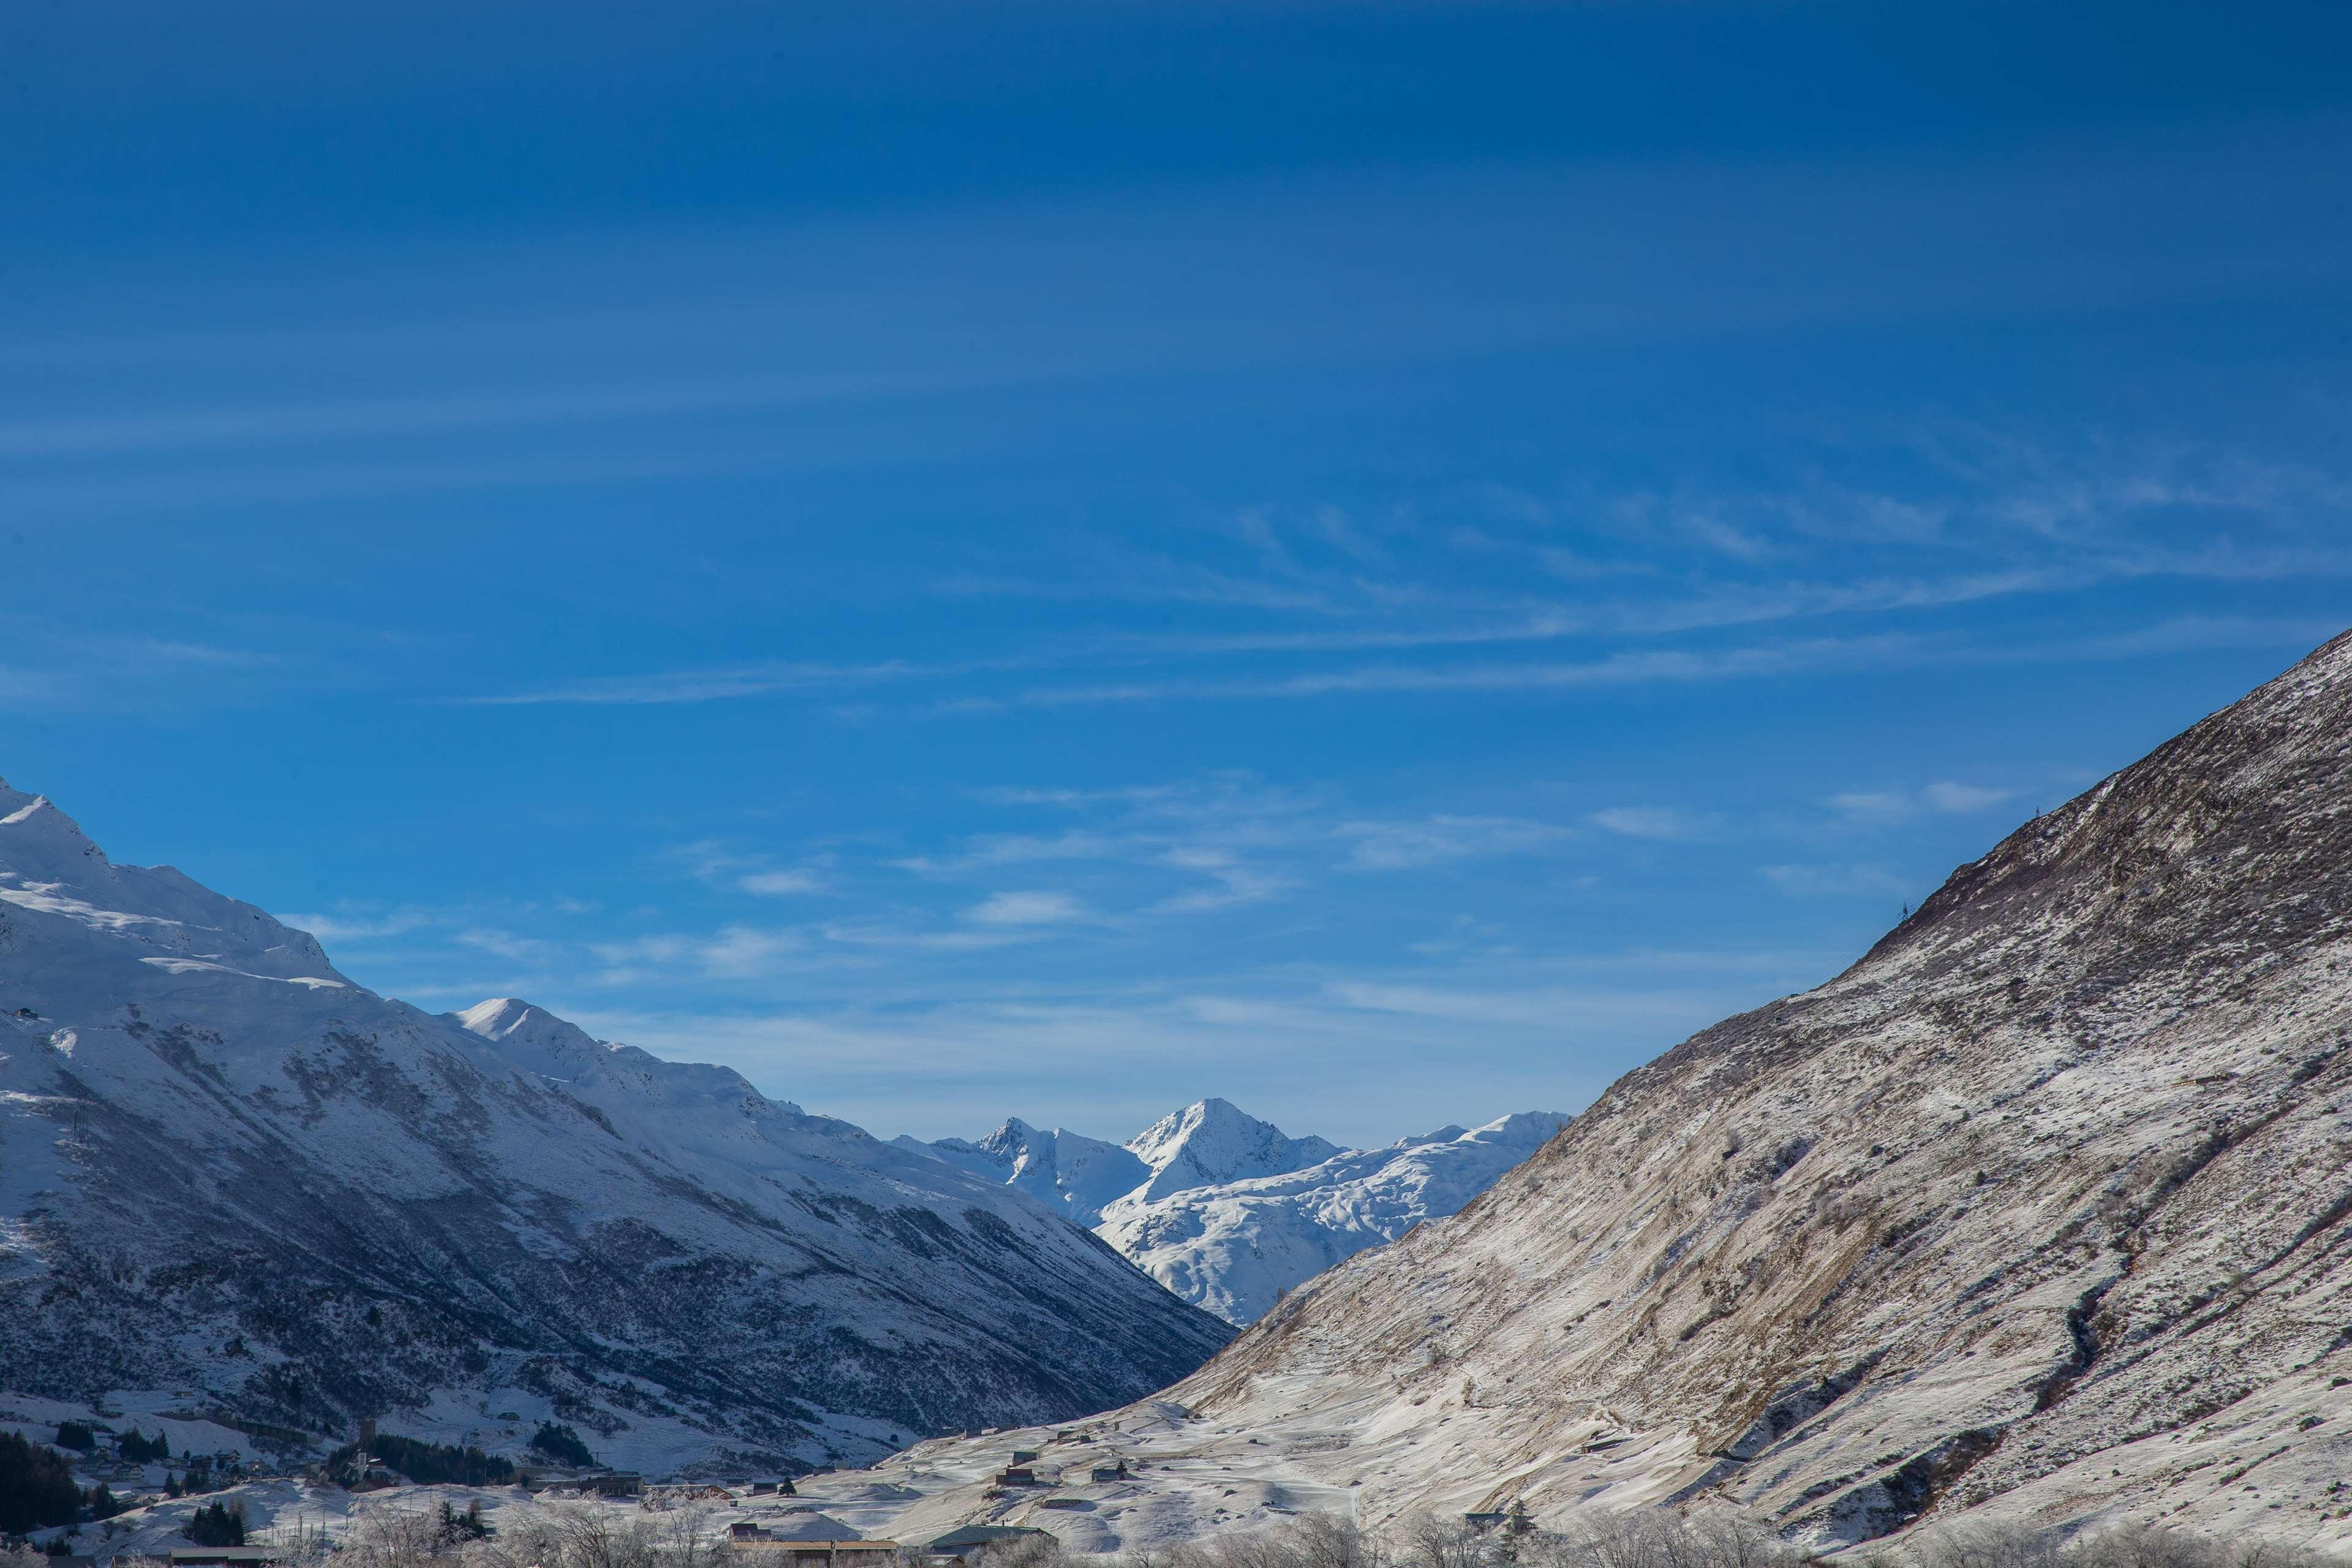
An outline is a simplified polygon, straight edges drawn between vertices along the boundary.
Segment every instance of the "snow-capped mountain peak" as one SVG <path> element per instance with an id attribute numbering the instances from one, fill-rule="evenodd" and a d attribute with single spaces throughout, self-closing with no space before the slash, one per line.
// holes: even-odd
<path id="1" fill-rule="evenodd" d="M 143 964 L 184 973 L 212 970 L 320 988 L 349 987 L 310 934 L 285 925 L 255 906 L 215 893 L 172 867 L 115 866 L 70 816 L 44 795 L 28 795 L 0 781 L 0 901 L 78 925 L 92 935 L 122 939 L 57 953 L 54 960 L 68 968 L 47 978 L 65 987 L 95 983 L 81 965 Z"/>
<path id="2" fill-rule="evenodd" d="M 1273 1124 L 1255 1119 L 1223 1098 L 1201 1100 L 1162 1119 L 1125 1146 L 1153 1173 L 1144 1190 L 1135 1195 L 1149 1201 L 1188 1189 L 1283 1173 L 1313 1165 L 1341 1152 L 1338 1146 L 1318 1137 L 1290 1138 Z"/>

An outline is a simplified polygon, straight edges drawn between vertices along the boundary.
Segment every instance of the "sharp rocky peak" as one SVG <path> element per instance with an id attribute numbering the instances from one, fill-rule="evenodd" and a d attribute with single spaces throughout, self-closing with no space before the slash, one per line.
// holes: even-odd
<path id="1" fill-rule="evenodd" d="M 10 787 L 5 779 L 0 779 L 0 829 L 8 829 L 12 861 L 23 858 L 28 850 L 37 855 L 45 848 L 51 856 L 59 853 L 107 864 L 103 851 L 87 837 L 78 823 L 44 795 L 31 795 Z"/>
<path id="2" fill-rule="evenodd" d="M 1317 1164 L 1342 1151 L 1320 1137 L 1290 1138 L 1274 1124 L 1251 1117 L 1223 1098 L 1208 1098 L 1171 1114 L 1128 1143 L 1127 1148 L 1153 1171 L 1150 1180 L 1138 1195 L 1148 1200 L 1194 1186 L 1280 1174 Z"/>
<path id="3" fill-rule="evenodd" d="M 450 1016 L 466 1030 L 490 1041 L 527 1043 L 561 1050 L 609 1049 L 581 1028 L 526 1001 L 509 997 L 489 998 Z"/>

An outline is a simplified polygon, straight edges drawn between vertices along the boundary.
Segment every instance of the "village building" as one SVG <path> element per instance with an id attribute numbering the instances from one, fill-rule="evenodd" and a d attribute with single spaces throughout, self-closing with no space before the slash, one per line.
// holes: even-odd
<path id="1" fill-rule="evenodd" d="M 730 1542 L 734 1548 L 756 1553 L 755 1562 L 761 1564 L 791 1564 L 793 1568 L 885 1568 L 895 1561 L 898 1543 L 889 1540 L 817 1540 L 772 1537 L 762 1531 L 751 1535 L 742 1534 L 739 1524 Z"/>
<path id="2" fill-rule="evenodd" d="M 992 1546 L 1025 1538 L 1048 1536 L 1050 1532 L 1029 1527 L 972 1525 L 964 1527 L 931 1541 L 924 1549 L 925 1554 L 938 1563 L 961 1563 Z"/>

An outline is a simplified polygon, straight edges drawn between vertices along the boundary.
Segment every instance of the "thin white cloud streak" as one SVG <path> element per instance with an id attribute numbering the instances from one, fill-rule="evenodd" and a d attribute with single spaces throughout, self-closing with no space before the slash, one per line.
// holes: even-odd
<path id="1" fill-rule="evenodd" d="M 920 711 L 935 715 L 989 712 L 1012 705 L 1044 708 L 1181 700 L 1309 699 L 1349 694 L 1564 691 L 1771 678 L 1855 668 L 1965 667 L 2125 658 L 2221 647 L 2315 646 L 2344 628 L 2310 618 L 2182 617 L 2131 631 L 2033 644 L 1989 645 L 1902 634 L 1848 638 L 1825 637 L 1715 651 L 1654 650 L 1622 652 L 1586 662 L 1493 664 L 1426 668 L 1385 665 L 1265 679 L 1158 680 L 1087 686 L 1032 688 L 1007 697 L 940 701 Z"/>
<path id="2" fill-rule="evenodd" d="M 887 372 L 833 371 L 552 388 L 510 388 L 455 395 L 321 404 L 288 404 L 0 424 L 0 457 L 110 456 L 194 448 L 461 432 L 802 407 L 1037 384 L 1087 373 L 1076 366 L 1007 363 L 999 368 Z"/>
<path id="3" fill-rule="evenodd" d="M 1168 800 L 1190 793 L 1178 785 L 1152 785 L 1102 789 L 1046 788 L 983 788 L 971 792 L 975 799 L 1003 805 L 1045 805 L 1068 809 L 1104 805 L 1141 805 Z"/>
<path id="4" fill-rule="evenodd" d="M 1537 611 L 1515 619 L 1473 626 L 1147 637 L 1105 640 L 1104 649 L 1200 656 L 1395 650 L 1539 642 L 1598 637 L 1657 637 L 1790 620 L 1952 607 L 2023 595 L 2075 593 L 2119 581 L 2169 577 L 2240 583 L 2352 574 L 2352 552 L 2302 549 L 2246 552 L 2218 546 L 2195 552 L 2152 548 L 2090 562 L 1909 580 L 1874 579 L 1849 584 L 1807 583 L 1744 584 L 1677 599 L 1632 601 L 1598 607 Z"/>
<path id="5" fill-rule="evenodd" d="M 1944 781 L 1927 784 L 1921 794 L 1928 805 L 1939 811 L 1960 814 L 1980 811 L 2016 798 L 2020 792 Z"/>
<path id="6" fill-rule="evenodd" d="M 1659 649 L 1622 651 L 1590 661 L 1417 667 L 1393 664 L 1255 679 L 1180 679 L 1066 687 L 1038 686 L 1011 694 L 942 700 L 917 710 L 933 716 L 998 711 L 1011 705 L 1043 708 L 1176 700 L 1304 699 L 1350 694 L 1559 690 L 1766 678 L 1866 665 L 1963 665 L 2116 658 L 2221 647 L 2316 646 L 2342 627 L 2308 618 L 2188 616 L 2134 630 L 2033 645 L 1975 646 L 1906 634 L 1860 637 L 1823 637 L 1713 651 Z M 530 690 L 446 699 L 461 706 L 693 704 L 812 691 L 970 678 L 978 674 L 1041 669 L 1065 661 L 1064 656 L 1036 654 L 936 666 L 892 659 L 866 665 L 772 663 L 605 678 Z"/>
<path id="7" fill-rule="evenodd" d="M 1846 791 L 1832 796 L 1824 804 L 1855 826 L 1885 826 L 1907 821 L 1927 813 L 1965 815 L 1981 812 L 2018 798 L 2021 791 L 1977 785 L 1947 780 L 1933 782 L 1916 790 L 1893 789 Z"/>
<path id="8" fill-rule="evenodd" d="M 724 476 L 834 471 L 913 461 L 938 463 L 1002 457 L 1007 437 L 910 431 L 902 424 L 867 426 L 855 440 L 835 436 L 798 440 L 773 436 L 754 445 L 477 458 L 322 461 L 300 465 L 268 459 L 243 468 L 128 471 L 110 464 L 44 483 L 12 482 L 11 496 L 24 510 L 151 513 L 229 507 L 294 505 L 344 498 L 689 480 Z"/>
<path id="9" fill-rule="evenodd" d="M 1522 1026 L 1566 1030 L 1606 1018 L 1612 1023 L 1687 1020 L 1696 1011 L 1687 993 L 1599 990 L 1574 987 L 1483 990 L 1438 985 L 1346 981 L 1328 987 L 1325 994 L 1337 1005 L 1356 1011 L 1397 1014 L 1458 1023 Z"/>
<path id="10" fill-rule="evenodd" d="M 1919 890 L 1882 863 L 1840 863 L 1817 865 L 1788 864 L 1763 867 L 1762 875 L 1785 892 L 1808 897 L 1868 897 L 1873 898 L 1916 897 Z"/>
<path id="11" fill-rule="evenodd" d="M 1854 661 L 1916 656 L 1919 643 L 1912 637 L 1891 637 L 1860 639 L 1829 639 L 1704 653 L 1671 650 L 1626 652 L 1583 663 L 1517 664 L 1422 668 L 1391 665 L 1257 679 L 1141 681 L 1113 685 L 1030 689 L 1010 700 L 1021 705 L 1042 707 L 1205 699 L 1301 699 L 1346 694 L 1570 689 L 1753 678 L 1818 669 Z M 940 712 L 994 704 L 993 699 L 940 705 Z"/>
<path id="12" fill-rule="evenodd" d="M 1435 815 L 1422 820 L 1349 821 L 1338 826 L 1337 836 L 1354 841 L 1345 863 L 1350 868 L 1368 872 L 1422 868 L 1453 861 L 1545 851 L 1575 836 L 1573 829 L 1549 823 L 1511 817 Z"/>
<path id="13" fill-rule="evenodd" d="M 894 862 L 899 868 L 928 875 L 954 875 L 1009 866 L 1057 861 L 1087 861 L 1138 858 L 1157 841 L 1133 835 L 1115 835 L 1091 830 L 1075 829 L 1055 835 L 981 835 L 969 838 L 961 853 L 944 857 L 912 857 Z"/>
<path id="14" fill-rule="evenodd" d="M 450 704 L 463 706 L 698 704 L 795 691 L 855 687 L 967 675 L 982 671 L 1034 667 L 1034 660 L 986 661 L 948 666 L 925 666 L 899 659 L 863 665 L 768 662 L 710 668 L 598 678 L 559 686 L 500 694 L 452 698 Z"/>
<path id="15" fill-rule="evenodd" d="M 1087 911 L 1072 896 L 1055 890 L 1001 890 L 966 912 L 965 919 L 974 923 L 988 926 L 1028 927 L 1066 923 L 1087 919 Z"/>
<path id="16" fill-rule="evenodd" d="M 1145 915 L 1186 916 L 1217 912 L 1276 898 L 1291 891 L 1299 884 L 1290 876 L 1247 864 L 1232 848 L 1209 845 L 1186 845 L 1171 848 L 1159 858 L 1161 865 L 1199 874 L 1209 879 L 1209 885 L 1162 899 L 1144 909 Z"/>
<path id="17" fill-rule="evenodd" d="M 760 896 L 779 897 L 812 894 L 823 891 L 826 886 L 824 879 L 815 873 L 803 870 L 771 870 L 749 873 L 737 878 L 734 885 L 742 890 Z"/>
<path id="18" fill-rule="evenodd" d="M 61 672 L 0 666 L 0 706 L 17 708 L 37 708 L 53 706 L 79 700 L 86 694 L 86 687 L 79 679 Z"/>
<path id="19" fill-rule="evenodd" d="M 144 635 L 92 634 L 44 617 L 0 616 L 6 638 L 51 659 L 66 657 L 71 663 L 63 668 L 0 665 L 0 706 L 37 707 L 68 704 L 119 704 L 166 693 L 176 702 L 186 701 L 191 676 L 199 673 L 217 682 L 221 676 L 268 671 L 284 667 L 279 656 L 178 638 Z"/>
<path id="20" fill-rule="evenodd" d="M 309 933 L 322 942 L 362 942 L 404 935 L 434 925 L 442 918 L 419 910 L 404 910 L 380 916 L 355 916 L 320 912 L 292 912 L 276 917 L 283 924 Z"/>
<path id="21" fill-rule="evenodd" d="M 1608 808 L 1592 813 L 1590 819 L 1595 826 L 1622 837 L 1664 840 L 1679 840 L 1700 837 L 1715 826 L 1713 818 L 1698 817 L 1672 808 L 1637 805 Z"/>

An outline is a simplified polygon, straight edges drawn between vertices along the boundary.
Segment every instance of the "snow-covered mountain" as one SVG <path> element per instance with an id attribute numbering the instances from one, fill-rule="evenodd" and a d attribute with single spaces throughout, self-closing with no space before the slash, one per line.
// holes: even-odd
<path id="1" fill-rule="evenodd" d="M 1066 1468 L 1058 1489 L 1096 1505 L 1082 1517 L 1034 1516 L 1091 1550 L 1254 1523 L 1279 1510 L 1338 1506 L 1370 1522 L 1523 1502 L 1540 1520 L 1670 1501 L 1746 1510 L 1797 1539 L 1830 1545 L 1977 1517 L 2076 1527 L 2127 1519 L 2352 1550 L 2352 634 L 1961 868 L 1920 910 L 1834 981 L 1710 1028 L 1621 1079 L 1567 1130 L 1456 1215 L 1326 1272 L 1263 1318 L 1213 1362 L 1162 1395 L 1085 1424 L 1087 1466 L 1125 1458 L 1149 1482 L 1100 1489 Z M 928 1444 L 859 1481 L 918 1492 L 858 1519 L 863 1528 L 919 1530 L 937 1521 L 1030 1515 L 983 1497 L 984 1443 Z"/>
<path id="2" fill-rule="evenodd" d="M 1424 1220 L 1451 1215 L 1566 1125 L 1566 1116 L 1522 1112 L 1468 1131 L 1454 1125 L 1376 1150 L 1343 1150 L 1318 1137 L 1292 1138 L 1218 1098 L 1173 1112 L 1121 1147 L 1060 1130 L 1044 1133 L 1013 1118 L 982 1141 L 898 1142 L 1025 1192 L 1086 1225 L 1178 1295 L 1236 1324 L 1247 1324 L 1271 1308 L 1283 1293 L 1347 1257 L 1396 1239 Z"/>
<path id="3" fill-rule="evenodd" d="M 1236 1324 L 1246 1325 L 1271 1310 L 1286 1292 L 1360 1251 L 1396 1240 L 1423 1222 L 1453 1215 L 1561 1130 L 1570 1119 L 1558 1113 L 1524 1111 L 1468 1131 L 1451 1126 L 1380 1149 L 1340 1151 L 1314 1164 L 1289 1172 L 1178 1189 L 1157 1198 L 1133 1194 L 1106 1206 L 1095 1232 L 1178 1295 Z"/>
<path id="4" fill-rule="evenodd" d="M 365 1415 L 410 1433 L 516 1450 L 546 1418 L 575 1426 L 601 1460 L 667 1470 L 733 1453 L 804 1465 L 867 1457 L 929 1432 L 1075 1415 L 1146 1393 L 1198 1365 L 1231 1331 L 1169 1295 L 1105 1245 L 1004 1188 L 761 1095 L 735 1073 L 605 1044 L 520 1000 L 437 1016 L 364 990 L 333 969 L 316 941 L 167 868 L 115 867 L 55 805 L 0 785 L 0 1389 L 68 1401 L 163 1394 L 186 1412 L 340 1439 Z"/>
<path id="5" fill-rule="evenodd" d="M 1151 1172 L 1149 1181 L 1130 1196 L 1147 1202 L 1187 1190 L 1286 1173 L 1314 1165 L 1342 1151 L 1320 1137 L 1290 1138 L 1274 1125 L 1245 1115 L 1226 1100 L 1213 1098 L 1199 1101 L 1164 1118 L 1129 1142 L 1128 1147 Z"/>
<path id="6" fill-rule="evenodd" d="M 1105 1205 L 1134 1190 L 1152 1176 L 1152 1170 L 1129 1149 L 1059 1130 L 1042 1131 L 1015 1118 L 978 1142 L 950 1139 L 927 1143 L 903 1136 L 896 1142 L 911 1152 L 940 1158 L 982 1176 L 1012 1186 L 1084 1226 L 1095 1226 Z"/>

